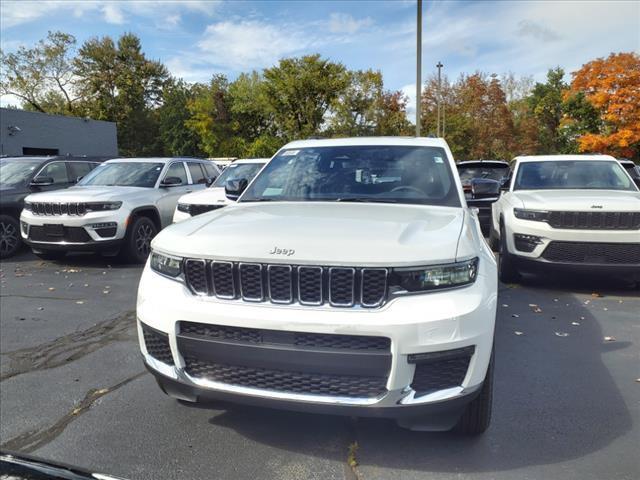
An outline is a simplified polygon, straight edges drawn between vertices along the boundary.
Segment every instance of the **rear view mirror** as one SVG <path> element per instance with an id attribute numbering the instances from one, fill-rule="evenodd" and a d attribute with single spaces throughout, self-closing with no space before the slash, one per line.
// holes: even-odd
<path id="1" fill-rule="evenodd" d="M 471 180 L 471 188 L 472 198 L 476 199 L 496 197 L 499 196 L 500 192 L 501 186 L 500 182 L 489 179 L 477 178 Z"/>
<path id="2" fill-rule="evenodd" d="M 39 186 L 37 187 L 53 185 L 54 181 L 52 177 L 38 176 L 33 179 L 30 184 L 32 186 Z"/>
<path id="3" fill-rule="evenodd" d="M 77 183 L 81 181 L 83 177 L 84 176 L 79 176 L 75 179 L 75 183 Z"/>
<path id="4" fill-rule="evenodd" d="M 215 182 L 216 178 L 217 177 L 208 177 L 205 182 L 207 187 L 209 187 Z"/>
<path id="5" fill-rule="evenodd" d="M 175 177 L 171 176 L 172 177 L 166 177 L 162 180 L 161 185 L 163 187 L 171 187 L 180 186 L 182 185 L 182 181 L 179 177 Z"/>
<path id="6" fill-rule="evenodd" d="M 229 180 L 225 185 L 225 193 L 226 197 L 232 200 L 236 201 L 248 186 L 248 180 L 244 178 L 239 178 L 241 179 Z"/>

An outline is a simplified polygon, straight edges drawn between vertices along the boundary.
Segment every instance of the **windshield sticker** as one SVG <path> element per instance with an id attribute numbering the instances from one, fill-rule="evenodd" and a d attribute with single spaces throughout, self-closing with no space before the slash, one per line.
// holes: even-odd
<path id="1" fill-rule="evenodd" d="M 288 150 L 284 152 L 283 151 L 282 156 L 294 156 L 298 154 L 300 150 Z"/>
<path id="2" fill-rule="evenodd" d="M 441 164 L 444 163 L 442 158 L 437 156 L 435 156 L 434 159 L 435 163 Z"/>
<path id="3" fill-rule="evenodd" d="M 271 187 L 269 187 L 264 190 L 263 195 L 266 196 L 277 196 L 282 194 L 283 188 Z"/>

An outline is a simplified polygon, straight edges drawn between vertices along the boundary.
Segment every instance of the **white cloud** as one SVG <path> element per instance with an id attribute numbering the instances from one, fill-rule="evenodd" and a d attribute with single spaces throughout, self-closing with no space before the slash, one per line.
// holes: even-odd
<path id="1" fill-rule="evenodd" d="M 259 68 L 269 66 L 275 63 L 281 58 L 301 51 L 313 44 L 309 37 L 304 36 L 294 27 L 289 27 L 285 25 L 276 26 L 272 24 L 254 20 L 246 20 L 238 22 L 226 21 L 209 25 L 206 29 L 202 39 L 197 43 L 198 47 L 212 64 L 234 70 L 241 70 Z"/>
<path id="2" fill-rule="evenodd" d="M 102 9 L 104 16 L 105 21 L 108 23 L 120 25 L 126 22 L 124 16 L 119 4 L 109 3 L 103 6 Z"/>
<path id="3" fill-rule="evenodd" d="M 2 0 L 1 23 L 2 29 L 18 26 L 59 13 L 70 13 L 77 18 L 81 18 L 89 14 L 98 14 L 106 23 L 117 24 L 124 24 L 131 15 L 149 18 L 155 18 L 162 19 L 178 15 L 182 12 L 198 13 L 210 17 L 214 15 L 223 0 L 170 0 L 155 2 L 144 0 L 119 1 L 115 0 L 95 0 L 75 1 L 53 0 L 32 1 Z"/>
<path id="4" fill-rule="evenodd" d="M 521 20 L 518 24 L 518 28 L 517 33 L 522 36 L 528 36 L 544 42 L 552 42 L 561 38 L 561 37 L 558 33 L 531 20 Z"/>
<path id="5" fill-rule="evenodd" d="M 334 33 L 349 34 L 354 34 L 364 27 L 368 27 L 373 24 L 373 20 L 369 17 L 357 20 L 351 15 L 343 13 L 331 13 L 328 26 L 330 32 Z"/>
<path id="6" fill-rule="evenodd" d="M 416 84 L 412 83 L 404 86 L 400 89 L 403 94 L 408 98 L 406 113 L 407 119 L 415 124 L 416 112 Z"/>

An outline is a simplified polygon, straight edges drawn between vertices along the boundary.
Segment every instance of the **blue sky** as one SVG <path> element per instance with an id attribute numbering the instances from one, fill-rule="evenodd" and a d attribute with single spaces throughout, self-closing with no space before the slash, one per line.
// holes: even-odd
<path id="1" fill-rule="evenodd" d="M 205 81 L 214 73 L 226 73 L 232 80 L 238 73 L 273 65 L 279 58 L 317 52 L 352 69 L 374 68 L 382 70 L 387 88 L 402 89 L 410 96 L 415 92 L 415 1 L 212 1 L 103 1 L 95 0 L 23 1 L 1 0 L 0 27 L 2 49 L 9 52 L 21 45 L 30 45 L 46 35 L 47 30 L 60 30 L 75 35 L 80 43 L 89 37 L 133 32 L 141 37 L 144 50 L 148 56 L 163 61 L 173 74 L 189 81 Z M 424 1 L 423 76 L 433 74 L 437 61 L 442 61 L 447 75 L 453 79 L 463 72 L 514 73 L 542 80 L 548 68 L 560 65 L 570 72 L 589 60 L 616 51 L 640 51 L 640 2 L 636 1 L 548 1 Z"/>

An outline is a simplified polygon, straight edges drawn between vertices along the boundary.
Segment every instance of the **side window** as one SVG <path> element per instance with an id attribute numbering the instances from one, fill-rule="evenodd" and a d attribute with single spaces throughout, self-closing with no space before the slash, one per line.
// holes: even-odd
<path id="1" fill-rule="evenodd" d="M 202 164 L 206 172 L 207 177 L 211 178 L 212 179 L 217 178 L 219 174 L 218 173 L 216 169 L 211 165 L 206 164 Z"/>
<path id="2" fill-rule="evenodd" d="M 54 184 L 58 184 L 69 183 L 69 179 L 65 162 L 53 162 L 45 166 L 42 170 L 38 176 L 43 177 L 52 177 Z"/>
<path id="3" fill-rule="evenodd" d="M 192 178 L 192 182 L 195 184 L 202 184 L 206 183 L 206 177 L 203 171 L 201 164 L 193 162 L 187 162 L 188 167 Z"/>
<path id="4" fill-rule="evenodd" d="M 167 171 L 164 178 L 173 177 L 181 178 L 180 179 L 183 185 L 187 185 L 188 183 L 186 172 L 183 162 L 176 162 L 171 164 Z"/>
<path id="5" fill-rule="evenodd" d="M 83 177 L 93 169 L 98 164 L 87 162 L 67 162 L 71 173 L 70 174 L 71 179 L 75 182 L 78 177 Z"/>

